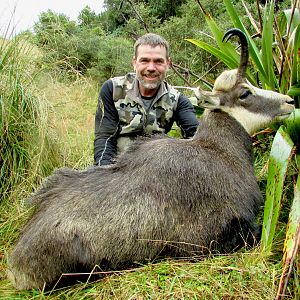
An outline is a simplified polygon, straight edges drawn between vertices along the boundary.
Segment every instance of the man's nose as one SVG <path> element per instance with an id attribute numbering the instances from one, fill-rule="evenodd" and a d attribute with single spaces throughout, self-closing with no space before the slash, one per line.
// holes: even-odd
<path id="1" fill-rule="evenodd" d="M 154 62 L 149 62 L 147 66 L 147 69 L 150 71 L 152 71 L 156 70 L 156 67 Z"/>

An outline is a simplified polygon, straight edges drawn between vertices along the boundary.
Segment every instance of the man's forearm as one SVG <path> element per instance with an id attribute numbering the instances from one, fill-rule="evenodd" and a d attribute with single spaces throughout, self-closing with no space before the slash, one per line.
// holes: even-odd
<path id="1" fill-rule="evenodd" d="M 112 164 L 113 162 L 113 158 L 117 155 L 116 138 L 114 137 L 110 137 L 108 138 L 96 138 L 94 142 L 94 157 L 95 165 L 105 165 Z"/>

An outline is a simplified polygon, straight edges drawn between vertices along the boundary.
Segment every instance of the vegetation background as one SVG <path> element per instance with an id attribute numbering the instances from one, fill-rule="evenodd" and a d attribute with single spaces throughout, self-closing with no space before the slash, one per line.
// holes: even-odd
<path id="1" fill-rule="evenodd" d="M 202 299 L 280 299 L 277 292 L 284 263 L 283 257 L 284 241 L 291 206 L 293 201 L 296 176 L 299 172 L 299 163 L 295 158 L 284 172 L 285 182 L 282 190 L 281 207 L 271 251 L 267 253 L 260 248 L 246 249 L 227 255 L 197 258 L 193 261 L 183 259 L 152 262 L 135 269 L 119 272 L 111 272 L 101 281 L 91 284 L 81 284 L 71 288 L 47 292 L 43 291 L 16 292 L 5 276 L 7 256 L 31 212 L 23 200 L 56 168 L 64 166 L 83 169 L 93 164 L 93 140 L 94 116 L 100 86 L 106 79 L 132 71 L 132 50 L 135 39 L 146 32 L 155 32 L 165 37 L 170 42 L 173 65 L 167 76 L 168 82 L 175 85 L 199 85 L 205 89 L 211 88 L 215 79 L 226 67 L 222 60 L 187 40 L 201 41 L 216 47 L 217 43 L 211 32 L 213 19 L 221 32 L 235 26 L 226 6 L 227 1 L 157 0 L 105 0 L 106 10 L 98 15 L 86 6 L 79 15 L 77 22 L 70 20 L 67 16 L 49 11 L 42 13 L 32 32 L 24 32 L 14 37 L 4 28 L 5 38 L 0 40 L 0 224 L 0 299 Z M 256 173 L 262 192 L 266 193 L 268 177 L 268 164 L 272 141 L 279 126 L 257 134 L 253 137 Z M 254 26 L 267 11 L 265 1 L 248 0 L 246 4 L 242 1 L 231 1 L 237 14 L 257 44 L 258 49 L 263 49 L 263 43 Z M 300 290 L 299 279 L 299 258 L 291 263 L 291 275 L 283 294 L 286 299 L 299 299 Z M 296 5 L 295 1 L 275 1 L 273 8 L 275 15 L 272 26 L 279 20 L 284 10 Z M 255 79 L 258 73 L 255 65 L 251 63 L 250 72 Z M 299 154 L 299 144 L 295 144 L 294 152 Z M 293 84 L 286 78 L 288 83 L 285 94 Z M 265 85 L 262 81 L 256 80 L 257 85 Z M 280 90 L 282 85 L 275 85 L 274 89 Z M 263 221 L 263 207 L 259 218 Z M 177 135 L 175 127 L 171 134 Z M 297 92 L 292 95 L 297 99 Z M 200 9 L 199 2 L 205 10 Z M 276 78 L 279 73 L 275 71 Z"/>

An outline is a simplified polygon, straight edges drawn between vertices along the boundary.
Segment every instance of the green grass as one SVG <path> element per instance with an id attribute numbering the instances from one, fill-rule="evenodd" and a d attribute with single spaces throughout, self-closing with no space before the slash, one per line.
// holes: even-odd
<path id="1" fill-rule="evenodd" d="M 94 116 L 96 108 L 98 96 L 98 83 L 80 76 L 77 80 L 70 82 L 66 82 L 58 79 L 50 73 L 44 73 L 38 78 L 39 88 L 38 93 L 43 94 L 45 99 L 51 103 L 50 117 L 51 125 L 59 137 L 59 146 L 64 160 L 63 165 L 78 168 L 84 168 L 93 164 L 93 150 L 94 128 Z"/>
<path id="2" fill-rule="evenodd" d="M 46 292 L 31 291 L 19 293 L 13 290 L 10 284 L 7 280 L 3 280 L 2 289 L 2 293 L 5 299 L 41 299 L 45 298 L 50 299 L 249 299 L 253 300 L 260 299 L 274 299 L 276 292 L 276 283 L 280 275 L 280 265 L 267 262 L 260 254 L 253 251 L 229 255 L 196 260 L 192 262 L 187 260 L 166 260 L 157 264 L 151 263 L 135 269 L 118 272 L 112 272 L 105 275 L 107 276 L 97 282 L 88 284 L 82 283 L 70 288 Z"/>

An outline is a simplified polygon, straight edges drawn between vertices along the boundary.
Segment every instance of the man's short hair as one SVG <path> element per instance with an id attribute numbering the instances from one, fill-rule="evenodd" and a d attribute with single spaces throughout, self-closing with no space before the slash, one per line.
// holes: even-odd
<path id="1" fill-rule="evenodd" d="M 160 46 L 165 48 L 166 50 L 167 59 L 169 56 L 169 43 L 163 38 L 160 35 L 152 33 L 148 33 L 138 38 L 134 45 L 134 56 L 137 57 L 137 50 L 139 46 L 144 45 L 149 45 L 153 47 Z"/>

